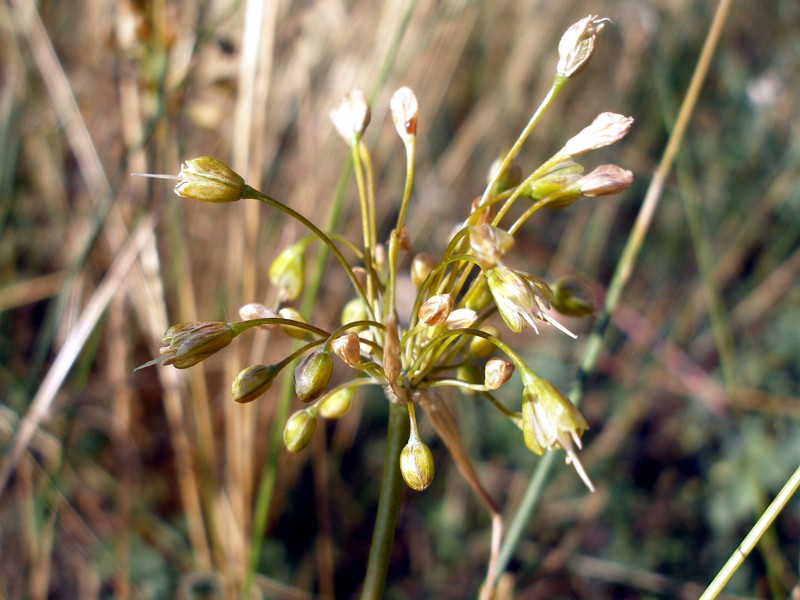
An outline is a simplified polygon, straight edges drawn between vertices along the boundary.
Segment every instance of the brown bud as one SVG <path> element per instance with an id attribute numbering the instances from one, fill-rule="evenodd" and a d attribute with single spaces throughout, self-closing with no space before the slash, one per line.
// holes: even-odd
<path id="1" fill-rule="evenodd" d="M 453 300 L 451 294 L 439 294 L 430 298 L 421 305 L 418 314 L 420 321 L 429 326 L 434 326 L 442 324 L 449 317 L 453 304 Z"/>
<path id="2" fill-rule="evenodd" d="M 632 172 L 621 168 L 619 166 L 611 164 L 601 165 L 596 168 L 577 182 L 583 195 L 591 197 L 618 193 L 626 189 L 632 184 L 633 178 Z"/>
<path id="3" fill-rule="evenodd" d="M 593 55 L 597 36 L 605 26 L 607 19 L 600 19 L 595 16 L 590 15 L 569 27 L 560 40 L 558 47 L 559 59 L 556 70 L 558 74 L 570 78 L 576 75 L 585 68 Z"/>
<path id="4" fill-rule="evenodd" d="M 421 287 L 425 280 L 432 270 L 436 267 L 437 263 L 434 257 L 425 251 L 416 255 L 412 261 L 411 266 L 411 278 L 413 283 L 418 290 Z"/>
<path id="5" fill-rule="evenodd" d="M 506 360 L 499 358 L 490 358 L 485 365 L 485 370 L 484 383 L 488 389 L 495 390 L 504 384 L 513 374 L 515 369 L 514 364 Z"/>
<path id="6" fill-rule="evenodd" d="M 349 366 L 354 367 L 361 363 L 360 339 L 356 333 L 349 332 L 338 337 L 331 342 L 331 346 L 334 352 Z"/>

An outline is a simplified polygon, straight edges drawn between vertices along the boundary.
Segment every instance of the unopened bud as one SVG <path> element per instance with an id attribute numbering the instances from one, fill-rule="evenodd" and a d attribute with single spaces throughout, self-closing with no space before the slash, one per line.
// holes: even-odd
<path id="1" fill-rule="evenodd" d="M 397 237 L 398 249 L 405 251 L 409 250 L 411 246 L 410 243 L 410 239 L 407 227 L 402 226 L 398 235 L 397 230 L 393 230 L 391 235 Z"/>
<path id="2" fill-rule="evenodd" d="M 275 378 L 280 371 L 278 367 L 274 365 L 252 365 L 240 371 L 233 381 L 231 391 L 233 400 L 240 403 L 247 403 L 257 398 L 269 390 Z"/>
<path id="3" fill-rule="evenodd" d="M 402 87 L 395 92 L 390 101 L 390 108 L 395 127 L 399 136 L 406 143 L 416 135 L 418 108 L 418 101 L 413 91 L 407 87 Z"/>
<path id="4" fill-rule="evenodd" d="M 437 263 L 434 257 L 425 251 L 416 255 L 412 261 L 411 266 L 411 278 L 414 285 L 418 290 L 421 287 L 425 280 L 433 269 L 435 268 Z"/>
<path id="5" fill-rule="evenodd" d="M 632 184 L 633 178 L 632 172 L 612 164 L 607 164 L 599 166 L 578 181 L 581 193 L 586 196 L 593 197 L 618 193 L 626 189 Z"/>
<path id="6" fill-rule="evenodd" d="M 307 356 L 299 363 L 294 372 L 295 388 L 296 395 L 304 402 L 309 402 L 321 396 L 327 387 L 332 373 L 332 363 L 330 354 L 321 350 L 317 350 Z"/>
<path id="7" fill-rule="evenodd" d="M 600 19 L 595 16 L 590 15 L 569 27 L 560 40 L 558 47 L 559 59 L 556 70 L 558 74 L 570 78 L 578 74 L 589 62 L 594 52 L 597 35 L 602 31 L 608 19 Z"/>
<path id="8" fill-rule="evenodd" d="M 346 387 L 336 391 L 322 399 L 319 405 L 319 415 L 326 419 L 337 419 L 342 417 L 349 409 L 351 405 L 353 396 L 355 392 L 355 388 L 351 387 Z"/>
<path id="9" fill-rule="evenodd" d="M 179 369 L 188 368 L 195 365 L 230 344 L 235 335 L 234 331 L 228 323 L 220 322 L 193 322 L 173 325 L 165 333 L 162 340 L 165 345 L 159 349 L 163 357 L 160 361 L 163 366 L 172 365 Z"/>
<path id="10" fill-rule="evenodd" d="M 278 312 L 279 317 L 286 319 L 308 324 L 307 319 L 297 310 L 291 307 L 283 307 Z M 290 325 L 281 324 L 280 327 L 287 335 L 297 339 L 305 339 L 309 334 L 308 330 L 298 327 L 294 327 Z"/>
<path id="11" fill-rule="evenodd" d="M 358 335 L 353 332 L 349 332 L 335 339 L 331 342 L 331 346 L 336 355 L 344 361 L 348 366 L 355 367 L 361 363 L 361 359 L 360 340 Z"/>
<path id="12" fill-rule="evenodd" d="M 635 119 L 611 112 L 606 112 L 598 115 L 592 123 L 568 141 L 558 153 L 559 155 L 574 157 L 585 153 L 614 143 L 625 137 L 629 131 Z"/>
<path id="13" fill-rule="evenodd" d="M 390 388 L 395 386 L 401 370 L 400 353 L 400 346 L 395 316 L 391 315 L 384 320 L 385 331 L 383 355 L 383 368 Z"/>
<path id="14" fill-rule="evenodd" d="M 471 341 L 468 349 L 469 355 L 478 359 L 486 358 L 494 352 L 496 348 L 494 344 L 485 338 L 475 336 Z M 498 329 L 490 325 L 486 325 L 481 328 L 481 330 L 490 335 L 498 338 L 500 334 Z"/>
<path id="15" fill-rule="evenodd" d="M 178 178 L 178 182 L 174 189 L 175 193 L 182 197 L 206 202 L 219 203 L 238 201 L 242 196 L 245 184 L 243 178 L 222 162 L 212 157 L 205 156 L 188 160 L 183 163 Z"/>
<path id="16" fill-rule="evenodd" d="M 486 308 L 492 301 L 492 297 L 491 292 L 485 277 L 479 277 L 475 282 L 473 291 L 468 295 L 465 301 L 465 305 L 466 307 L 479 312 Z"/>
<path id="17" fill-rule="evenodd" d="M 352 299 L 346 303 L 342 310 L 340 321 L 343 326 L 353 322 L 366 320 L 368 318 L 368 314 L 366 306 L 363 300 L 360 297 Z M 364 329 L 359 327 L 358 329 L 354 329 L 354 331 Z"/>
<path id="18" fill-rule="evenodd" d="M 357 139 L 361 137 L 370 121 L 370 108 L 365 94 L 360 89 L 355 89 L 344 96 L 339 106 L 330 112 L 330 118 L 340 136 L 351 146 Z"/>
<path id="19" fill-rule="evenodd" d="M 422 491 L 430 485 L 434 478 L 434 463 L 433 456 L 428 446 L 421 441 L 418 437 L 416 439 L 412 437 L 401 452 L 400 459 L 400 469 L 404 480 L 408 486 L 416 491 Z"/>
<path id="20" fill-rule="evenodd" d="M 554 308 L 563 315 L 580 317 L 589 315 L 595 313 L 597 309 L 592 293 L 591 289 L 586 281 L 579 277 L 575 276 L 566 276 L 559 279 L 552 285 L 553 297 L 551 303 Z"/>
<path id="21" fill-rule="evenodd" d="M 522 170 L 520 166 L 517 162 L 513 161 L 509 164 L 505 171 L 498 176 L 498 172 L 503 161 L 503 157 L 499 157 L 491 164 L 487 177 L 487 184 L 491 183 L 497 176 L 497 182 L 491 193 L 495 195 L 514 187 L 520 183 L 522 179 Z"/>
<path id="22" fill-rule="evenodd" d="M 514 364 L 506 360 L 499 358 L 491 358 L 486 363 L 485 368 L 484 383 L 488 389 L 493 390 L 497 389 L 505 383 L 513 374 L 515 369 Z"/>
<path id="23" fill-rule="evenodd" d="M 312 438 L 317 425 L 317 418 L 310 409 L 303 409 L 290 416 L 285 426 L 283 436 L 285 446 L 291 453 L 298 453 L 308 445 Z"/>
<path id="24" fill-rule="evenodd" d="M 467 308 L 462 308 L 452 311 L 445 321 L 444 324 L 449 330 L 469 328 L 477 319 L 477 314 L 474 310 Z"/>
<path id="25" fill-rule="evenodd" d="M 259 303 L 250 303 L 243 306 L 239 309 L 239 316 L 244 321 L 267 318 L 275 318 L 279 317 L 278 313 Z M 260 325 L 261 329 L 272 329 L 278 326 L 274 324 Z"/>
<path id="26" fill-rule="evenodd" d="M 296 243 L 284 249 L 271 263 L 268 274 L 272 284 L 278 288 L 280 299 L 290 301 L 296 299 L 302 291 L 304 283 L 305 265 L 304 244 Z"/>
<path id="27" fill-rule="evenodd" d="M 421 305 L 418 312 L 418 316 L 421 322 L 429 326 L 434 326 L 442 324 L 449 317 L 453 304 L 453 300 L 451 294 L 439 294 L 430 298 Z"/>
<path id="28" fill-rule="evenodd" d="M 515 241 L 513 235 L 506 231 L 485 223 L 484 225 L 471 226 L 469 229 L 469 241 L 471 250 L 482 263 L 487 266 L 496 266 L 500 260 L 514 245 Z"/>

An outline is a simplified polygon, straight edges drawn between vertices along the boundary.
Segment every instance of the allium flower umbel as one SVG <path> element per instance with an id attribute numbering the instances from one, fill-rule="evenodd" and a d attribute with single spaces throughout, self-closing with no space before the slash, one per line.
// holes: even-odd
<path id="1" fill-rule="evenodd" d="M 537 376 L 530 371 L 522 374 L 524 386 L 522 405 L 523 436 L 526 446 L 533 452 L 541 456 L 547 450 L 558 448 L 565 450 L 567 464 L 572 464 L 589 490 L 594 492 L 594 486 L 586 473 L 575 452 L 573 445 L 581 448 L 580 436 L 589 426 L 577 408 L 548 381 Z"/>
<path id="2" fill-rule="evenodd" d="M 244 179 L 222 162 L 212 157 L 205 156 L 185 161 L 178 176 L 178 182 L 174 189 L 176 195 L 186 198 L 214 203 L 234 202 L 241 199 L 245 186 Z"/>

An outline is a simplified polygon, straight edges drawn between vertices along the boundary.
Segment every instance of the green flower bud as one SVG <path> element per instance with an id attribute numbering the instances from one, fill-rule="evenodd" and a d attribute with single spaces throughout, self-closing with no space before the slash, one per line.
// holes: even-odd
<path id="1" fill-rule="evenodd" d="M 283 437 L 285 446 L 291 453 L 297 453 L 304 449 L 311 440 L 317 425 L 317 419 L 314 413 L 309 409 L 304 409 L 292 414 L 285 425 Z"/>
<path id="2" fill-rule="evenodd" d="M 495 345 L 491 342 L 481 337 L 475 336 L 472 340 L 469 345 L 468 351 L 470 356 L 479 359 L 485 358 L 491 355 L 495 350 Z M 480 328 L 484 332 L 495 337 L 499 337 L 500 334 L 497 328 L 489 325 Z"/>
<path id="3" fill-rule="evenodd" d="M 320 416 L 327 419 L 337 419 L 342 417 L 350 408 L 355 391 L 354 387 L 346 387 L 340 389 L 325 397 L 321 401 L 318 407 Z"/>
<path id="4" fill-rule="evenodd" d="M 553 294 L 552 304 L 555 309 L 562 314 L 577 317 L 590 315 L 597 311 L 590 287 L 582 278 L 575 276 L 566 276 L 557 280 L 552 286 Z"/>
<path id="5" fill-rule="evenodd" d="M 469 362 L 459 366 L 456 371 L 456 379 L 467 384 L 481 384 L 482 382 L 480 372 L 473 363 Z M 474 396 L 475 394 L 474 390 L 462 388 L 460 392 L 466 396 Z"/>
<path id="6" fill-rule="evenodd" d="M 323 394 L 329 382 L 332 371 L 332 361 L 329 353 L 321 350 L 317 350 L 304 358 L 296 368 L 294 373 L 295 389 L 297 396 L 304 402 L 308 402 L 317 398 Z"/>
<path id="7" fill-rule="evenodd" d="M 582 197 L 581 190 L 578 184 L 584 169 L 580 164 L 567 160 L 550 169 L 529 183 L 523 191 L 523 195 L 534 200 L 548 199 L 546 207 L 553 209 L 566 207 Z"/>
<path id="8" fill-rule="evenodd" d="M 205 156 L 185 161 L 178 176 L 178 182 L 174 189 L 176 194 L 183 197 L 207 202 L 218 203 L 232 202 L 241 200 L 245 185 L 244 179 L 222 162 L 212 157 Z"/>
<path id="9" fill-rule="evenodd" d="M 410 271 L 412 281 L 416 289 L 420 288 L 431 271 L 435 268 L 437 263 L 435 258 L 430 254 L 426 252 L 423 252 L 416 255 L 412 261 Z"/>
<path id="10" fill-rule="evenodd" d="M 276 365 L 252 365 L 240 371 L 233 381 L 231 391 L 233 399 L 237 402 L 242 403 L 247 403 L 255 399 L 265 393 L 271 387 L 272 383 L 280 370 Z"/>
<path id="11" fill-rule="evenodd" d="M 296 309 L 289 307 L 283 307 L 278 312 L 278 316 L 285 319 L 296 321 L 302 323 L 308 323 L 307 319 Z M 280 325 L 280 328 L 288 335 L 294 338 L 304 340 L 309 336 L 309 332 L 305 329 L 298 327 L 294 327 L 290 325 Z"/>
<path id="12" fill-rule="evenodd" d="M 465 307 L 480 313 L 485 308 L 492 302 L 492 295 L 485 277 L 479 277 L 476 281 L 474 291 L 467 296 L 465 303 Z"/>
<path id="13" fill-rule="evenodd" d="M 164 358 L 160 361 L 163 366 L 171 365 L 181 369 L 194 366 L 228 345 L 235 336 L 234 330 L 228 323 L 220 322 L 194 322 L 173 325 L 165 333 L 162 341 L 166 345 L 159 349 Z"/>
<path id="14" fill-rule="evenodd" d="M 340 319 L 342 326 L 357 321 L 365 320 L 368 318 L 368 314 L 366 306 L 363 300 L 360 298 L 354 298 L 347 302 L 343 308 Z M 353 328 L 353 331 L 359 331 L 364 329 L 364 327 L 357 328 Z"/>
<path id="15" fill-rule="evenodd" d="M 304 283 L 305 265 L 304 244 L 296 243 L 284 249 L 273 261 L 269 269 L 269 279 L 279 290 L 280 299 L 290 301 L 296 299 L 302 291 Z"/>
<path id="16" fill-rule="evenodd" d="M 408 443 L 401 452 L 400 459 L 400 469 L 404 480 L 408 486 L 416 491 L 422 491 L 428 487 L 432 482 L 434 478 L 434 463 L 433 456 L 428 446 L 419 439 L 412 436 Z"/>
<path id="17" fill-rule="evenodd" d="M 497 182 L 492 190 L 492 195 L 496 195 L 501 193 L 518 185 L 522 179 L 522 171 L 520 166 L 517 162 L 512 161 L 504 172 L 497 177 Z M 496 159 L 490 167 L 487 177 L 487 184 L 491 183 L 495 178 L 502 163 L 505 155 Z"/>

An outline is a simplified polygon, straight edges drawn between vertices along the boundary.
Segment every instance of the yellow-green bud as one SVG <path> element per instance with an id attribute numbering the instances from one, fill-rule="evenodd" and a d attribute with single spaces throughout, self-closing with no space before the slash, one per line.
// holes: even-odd
<path id="1" fill-rule="evenodd" d="M 359 296 L 358 298 L 354 298 L 347 302 L 343 308 L 340 319 L 342 326 L 357 321 L 365 320 L 368 318 L 368 314 L 366 306 L 363 300 Z M 358 328 L 354 328 L 353 331 L 362 330 L 363 326 Z"/>
<path id="2" fill-rule="evenodd" d="M 233 399 L 237 402 L 242 403 L 247 403 L 255 399 L 265 393 L 271 386 L 280 369 L 274 365 L 252 365 L 240 371 L 233 381 L 231 391 Z"/>
<path id="3" fill-rule="evenodd" d="M 426 252 L 423 252 L 416 255 L 412 261 L 410 270 L 411 274 L 411 278 L 415 288 L 419 289 L 427 277 L 437 264 L 435 258 L 430 254 Z"/>
<path id="4" fill-rule="evenodd" d="M 438 294 L 425 301 L 420 307 L 418 311 L 418 318 L 425 324 L 429 326 L 435 326 L 444 323 L 450 314 L 453 304 L 453 297 L 449 294 Z"/>
<path id="5" fill-rule="evenodd" d="M 430 485 L 434 478 L 434 463 L 433 456 L 428 446 L 419 439 L 412 436 L 408 443 L 401 452 L 400 459 L 400 469 L 404 480 L 408 486 L 416 491 L 421 491 L 425 489 Z"/>
<path id="6" fill-rule="evenodd" d="M 492 295 L 488 285 L 488 283 L 484 277 L 479 277 L 474 284 L 474 291 L 467 296 L 465 303 L 466 307 L 475 311 L 480 312 L 488 306 L 492 301 Z"/>
<path id="7" fill-rule="evenodd" d="M 456 379 L 467 384 L 482 384 L 481 375 L 479 371 L 472 362 L 468 362 L 459 366 L 456 371 Z M 472 389 L 462 388 L 460 392 L 466 396 L 472 396 L 476 394 Z"/>
<path id="8" fill-rule="evenodd" d="M 307 319 L 297 310 L 291 307 L 283 307 L 278 311 L 278 315 L 282 318 L 295 321 L 302 323 L 308 323 Z M 305 329 L 298 327 L 294 327 L 290 325 L 280 325 L 280 328 L 288 335 L 294 338 L 303 340 L 309 336 L 309 332 Z"/>
<path id="9" fill-rule="evenodd" d="M 279 295 L 282 300 L 295 300 L 302 291 L 304 283 L 305 265 L 304 244 L 296 243 L 286 248 L 274 259 L 269 268 L 269 279 L 279 290 Z"/>
<path id="10" fill-rule="evenodd" d="M 319 405 L 319 413 L 323 418 L 330 419 L 337 419 L 342 417 L 349 409 L 351 405 L 353 396 L 355 392 L 355 388 L 351 387 L 345 387 L 334 392 L 322 399 Z"/>
<path id="11" fill-rule="evenodd" d="M 295 390 L 298 397 L 304 402 L 308 402 L 317 398 L 322 395 L 327 387 L 332 373 L 332 361 L 329 353 L 321 350 L 317 350 L 307 356 L 299 363 L 294 372 Z"/>
<path id="12" fill-rule="evenodd" d="M 542 174 L 528 184 L 523 191 L 523 195 L 534 200 L 547 199 L 546 208 L 563 208 L 578 200 L 581 196 L 581 190 L 577 184 L 581 177 L 583 170 L 581 165 L 570 160 L 566 160 Z"/>
<path id="13" fill-rule="evenodd" d="M 349 332 L 331 341 L 331 346 L 334 352 L 349 366 L 354 367 L 361 363 L 360 339 L 356 333 Z"/>
<path id="14" fill-rule="evenodd" d="M 238 201 L 242 196 L 245 184 L 244 179 L 222 162 L 212 157 L 205 156 L 185 161 L 178 176 L 178 182 L 174 189 L 175 193 L 182 197 L 213 203 L 220 203 Z"/>
<path id="15" fill-rule="evenodd" d="M 580 317 L 593 314 L 597 308 L 590 288 L 586 281 L 579 277 L 575 276 L 566 276 L 557 280 L 552 286 L 553 293 L 552 306 L 559 312 L 564 315 Z"/>
<path id="16" fill-rule="evenodd" d="M 514 364 L 506 360 L 499 358 L 490 358 L 485 365 L 484 378 L 484 383 L 488 389 L 493 390 L 497 389 L 510 379 L 511 375 L 514 373 L 515 368 Z"/>
<path id="17" fill-rule="evenodd" d="M 212 355 L 229 344 L 235 336 L 234 329 L 226 322 L 193 322 L 173 325 L 165 333 L 162 340 L 165 345 L 159 350 L 163 357 L 161 364 L 165 366 L 171 365 L 181 369 L 193 366 Z"/>
<path id="18" fill-rule="evenodd" d="M 469 345 L 468 351 L 471 356 L 480 359 L 490 356 L 495 350 L 495 345 L 491 342 L 481 337 L 475 336 L 472 340 Z M 499 330 L 493 326 L 488 325 L 481 327 L 481 330 L 490 335 L 497 337 L 500 335 Z"/>
<path id="19" fill-rule="evenodd" d="M 484 265 L 493 266 L 497 265 L 500 260 L 514 245 L 514 237 L 506 231 L 487 224 L 473 226 L 469 228 L 469 241 L 471 250 L 475 255 Z"/>
<path id="20" fill-rule="evenodd" d="M 283 437 L 285 446 L 290 452 L 295 453 L 299 452 L 305 448 L 311 440 L 317 425 L 317 418 L 310 409 L 304 409 L 292 414 L 285 425 Z"/>

